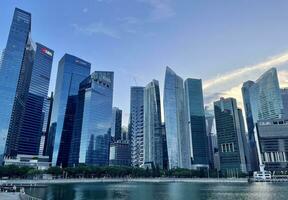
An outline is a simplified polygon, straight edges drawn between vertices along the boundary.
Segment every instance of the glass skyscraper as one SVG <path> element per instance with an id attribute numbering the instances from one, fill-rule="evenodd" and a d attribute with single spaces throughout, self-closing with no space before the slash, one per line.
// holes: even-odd
<path id="1" fill-rule="evenodd" d="M 28 42 L 31 29 L 31 14 L 17 8 L 15 9 L 6 47 L 3 53 L 2 62 L 0 68 L 0 131 L 0 160 L 2 160 L 4 153 L 7 155 L 15 154 L 17 149 L 16 141 L 17 135 L 12 135 L 14 127 L 16 129 L 20 127 L 11 125 L 15 123 L 17 118 L 21 120 L 21 116 L 15 116 L 19 114 L 19 109 L 21 109 L 21 103 L 25 100 L 24 93 L 28 90 L 27 85 L 28 80 L 26 74 L 31 73 L 31 68 L 32 56 Z M 24 60 L 26 51 L 26 60 Z M 17 107 L 17 102 L 19 103 Z"/>
<path id="2" fill-rule="evenodd" d="M 129 137 L 131 137 L 130 145 L 131 149 L 131 158 L 132 166 L 140 166 L 144 164 L 143 151 L 143 144 L 144 114 L 144 87 L 138 87 L 134 86 L 136 87 L 131 87 L 130 94 L 130 109 L 129 130 Z"/>
<path id="3" fill-rule="evenodd" d="M 76 106 L 78 95 L 79 85 L 83 80 L 89 76 L 90 72 L 91 64 L 81 59 L 69 54 L 65 54 L 59 62 L 56 83 L 53 106 L 51 119 L 51 123 L 49 133 L 49 143 L 53 144 L 52 164 L 54 166 L 56 165 L 64 167 L 68 165 L 69 151 L 70 153 L 71 138 L 73 130 L 74 118 L 76 110 Z"/>
<path id="4" fill-rule="evenodd" d="M 183 79 L 176 74 L 173 70 L 168 67 L 166 69 L 164 91 L 164 112 L 166 132 L 167 144 L 169 163 L 169 168 L 191 168 L 191 160 L 190 139 L 188 127 L 188 110 L 185 99 L 184 90 L 184 86 Z"/>
<path id="5" fill-rule="evenodd" d="M 149 164 L 163 168 L 163 146 L 162 131 L 161 114 L 160 95 L 159 82 L 156 80 L 154 80 L 145 87 L 144 92 L 144 164 Z"/>
<path id="6" fill-rule="evenodd" d="M 206 132 L 206 126 L 205 117 L 204 104 L 202 87 L 202 83 L 201 79 L 192 79 L 190 78 L 185 81 L 185 93 L 187 101 L 188 112 L 189 122 L 189 129 L 191 140 L 191 146 L 192 168 L 195 169 L 203 167 L 209 168 L 208 139 Z"/>
<path id="7" fill-rule="evenodd" d="M 32 70 L 31 80 L 29 88 L 28 96 L 26 101 L 22 119 L 21 124 L 17 147 L 17 154 L 35 155 L 39 155 L 39 147 L 44 123 L 45 115 L 48 115 L 47 110 L 45 113 L 45 106 L 47 99 L 48 92 L 54 52 L 47 47 L 39 43 L 36 43 L 36 48 Z"/>
<path id="8" fill-rule="evenodd" d="M 122 110 L 116 107 L 113 107 L 112 112 L 112 123 L 111 136 L 113 140 L 114 141 L 121 140 L 122 124 Z"/>
<path id="9" fill-rule="evenodd" d="M 219 152 L 220 158 L 220 167 L 222 172 L 229 176 L 236 176 L 240 172 L 247 173 L 246 161 L 245 156 L 245 149 L 243 140 L 245 132 L 243 130 L 243 121 L 240 116 L 241 114 L 237 108 L 237 104 L 235 98 L 222 98 L 218 101 L 214 102 L 214 108 L 216 124 L 218 145 Z"/>
<path id="10" fill-rule="evenodd" d="M 114 72 L 104 72 L 96 71 L 79 84 L 78 103 L 76 111 L 74 127 L 70 152 L 69 165 L 76 165 L 80 163 L 89 165 L 104 166 L 109 164 L 109 153 L 111 133 L 112 115 L 113 88 L 114 76 Z"/>
<path id="11" fill-rule="evenodd" d="M 285 88 L 281 89 L 281 94 L 283 105 L 283 113 L 285 118 L 288 119 L 288 88 Z"/>

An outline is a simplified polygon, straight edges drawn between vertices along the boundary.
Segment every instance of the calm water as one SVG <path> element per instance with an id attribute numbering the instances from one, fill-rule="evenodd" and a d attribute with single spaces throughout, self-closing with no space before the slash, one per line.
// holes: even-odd
<path id="1" fill-rule="evenodd" d="M 109 200 L 113 199 L 124 200 L 204 200 L 271 200 L 288 200 L 288 184 L 258 183 L 249 184 L 247 183 L 232 183 L 234 184 L 222 183 L 89 183 L 87 184 L 73 184 L 51 185 L 47 188 L 27 189 L 26 192 L 36 197 L 39 197 L 46 200 L 98 200 Z"/>

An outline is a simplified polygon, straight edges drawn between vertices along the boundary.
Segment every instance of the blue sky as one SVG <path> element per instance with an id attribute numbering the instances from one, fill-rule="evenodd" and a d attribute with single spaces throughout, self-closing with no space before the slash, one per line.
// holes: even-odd
<path id="1" fill-rule="evenodd" d="M 284 0 L 272 1 L 268 0 L 168 0 L 74 0 L 0 0 L 0 49 L 5 47 L 13 13 L 15 6 L 32 13 L 32 36 L 34 41 L 46 45 L 55 51 L 50 90 L 54 90 L 57 70 L 58 61 L 66 52 L 84 59 L 92 63 L 92 70 L 111 70 L 115 72 L 114 105 L 124 110 L 124 121 L 127 122 L 129 110 L 129 94 L 130 86 L 135 85 L 144 86 L 153 79 L 159 80 L 162 94 L 165 67 L 169 66 L 178 74 L 184 78 L 202 78 L 205 86 L 205 98 L 208 103 L 220 96 L 235 96 L 241 105 L 240 84 L 249 79 L 254 80 L 269 67 L 275 66 L 279 68 L 279 75 L 281 86 L 288 86 L 287 80 L 288 70 L 288 1 Z"/>

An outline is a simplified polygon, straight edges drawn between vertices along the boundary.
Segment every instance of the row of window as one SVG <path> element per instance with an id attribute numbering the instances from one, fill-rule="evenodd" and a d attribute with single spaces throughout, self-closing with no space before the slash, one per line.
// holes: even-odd
<path id="1" fill-rule="evenodd" d="M 234 143 L 224 143 L 226 144 L 221 144 L 221 150 L 223 153 L 230 152 L 235 152 Z"/>

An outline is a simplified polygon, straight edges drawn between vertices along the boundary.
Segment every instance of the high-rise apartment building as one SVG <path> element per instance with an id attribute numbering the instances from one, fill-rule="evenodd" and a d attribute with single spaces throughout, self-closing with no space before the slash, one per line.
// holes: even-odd
<path id="1" fill-rule="evenodd" d="M 135 87 L 131 87 L 130 94 L 130 111 L 129 128 L 128 133 L 129 131 L 129 137 L 131 137 L 130 145 L 131 151 L 131 160 L 132 166 L 140 166 L 144 164 L 144 146 L 143 142 L 144 126 L 144 87 L 139 87 L 133 86 Z"/>
<path id="2" fill-rule="evenodd" d="M 68 165 L 68 161 L 70 149 L 72 132 L 73 132 L 74 119 L 78 97 L 79 84 L 86 78 L 89 76 L 90 72 L 91 64 L 81 59 L 69 54 L 65 54 L 59 62 L 56 83 L 53 106 L 49 134 L 50 139 L 49 143 L 53 144 L 52 164 L 54 166 L 56 165 L 64 167 Z"/>
<path id="3" fill-rule="evenodd" d="M 109 148 L 111 135 L 112 115 L 113 88 L 114 78 L 114 72 L 95 71 L 80 84 L 76 109 L 76 113 L 74 119 L 74 123 L 69 160 L 69 165 L 72 166 L 79 164 L 83 164 L 101 166 L 109 165 Z"/>
<path id="4" fill-rule="evenodd" d="M 239 117 L 241 114 L 237 108 L 237 104 L 234 98 L 222 98 L 214 103 L 214 108 L 216 124 L 218 145 L 220 158 L 220 167 L 222 172 L 229 176 L 236 176 L 240 172 L 247 173 L 244 144 L 243 140 L 243 136 L 245 133 L 242 128 L 241 121 Z"/>
<path id="5" fill-rule="evenodd" d="M 16 8 L 14 12 L 13 18 L 5 50 L 3 52 L 0 70 L 0 119 L 0 161 L 2 161 L 4 154 L 8 156 L 17 154 L 17 138 L 19 130 L 19 126 L 14 125 L 21 120 L 21 111 L 25 102 L 29 84 L 29 78 L 31 75 L 31 68 L 33 61 L 33 51 L 29 39 L 31 28 L 31 14 L 25 11 Z"/>
<path id="6" fill-rule="evenodd" d="M 122 110 L 116 107 L 113 107 L 112 112 L 112 123 L 111 136 L 113 141 L 121 140 L 122 124 Z"/>
<path id="7" fill-rule="evenodd" d="M 159 82 L 156 80 L 154 80 L 145 87 L 144 92 L 144 165 L 149 164 L 163 168 L 163 146 L 162 131 L 161 114 L 160 95 Z"/>
<path id="8" fill-rule="evenodd" d="M 164 112 L 166 132 L 167 145 L 169 162 L 169 168 L 191 168 L 191 160 L 190 139 L 188 127 L 188 110 L 186 102 L 184 91 L 184 86 L 183 79 L 176 74 L 173 70 L 168 67 L 166 69 L 164 91 Z"/>
<path id="9" fill-rule="evenodd" d="M 209 158 L 208 139 L 206 131 L 205 113 L 204 109 L 204 105 L 202 85 L 202 79 L 194 79 L 188 78 L 190 79 L 185 80 L 185 92 L 187 103 L 188 111 L 190 140 L 192 164 L 193 169 L 205 168 L 209 168 Z"/>

